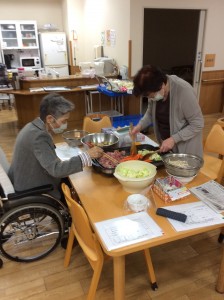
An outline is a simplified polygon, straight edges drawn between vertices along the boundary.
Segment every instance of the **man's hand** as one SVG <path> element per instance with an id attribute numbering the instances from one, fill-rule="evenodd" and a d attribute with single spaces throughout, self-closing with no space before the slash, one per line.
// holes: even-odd
<path id="1" fill-rule="evenodd" d="M 103 152 L 104 152 L 102 148 L 95 146 L 94 147 L 89 149 L 90 150 L 87 150 L 88 153 L 92 159 L 100 158 L 103 154 Z"/>
<path id="2" fill-rule="evenodd" d="M 160 147 L 160 152 L 167 152 L 173 148 L 175 144 L 175 142 L 173 138 L 174 137 L 171 137 L 163 141 Z"/>

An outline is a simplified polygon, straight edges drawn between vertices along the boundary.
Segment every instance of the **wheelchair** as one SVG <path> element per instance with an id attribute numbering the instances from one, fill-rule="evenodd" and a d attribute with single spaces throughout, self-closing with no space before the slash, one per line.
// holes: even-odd
<path id="1" fill-rule="evenodd" d="M 9 184 L 9 179 L 6 172 L 2 174 L 5 170 L 1 169 L 0 176 L 0 253 L 8 259 L 18 262 L 32 262 L 44 258 L 54 250 L 62 241 L 70 225 L 71 220 L 68 208 L 64 203 L 48 194 L 54 187 L 50 185 L 47 185 L 19 192 L 6 193 L 4 189 L 4 180 L 7 179 Z"/>

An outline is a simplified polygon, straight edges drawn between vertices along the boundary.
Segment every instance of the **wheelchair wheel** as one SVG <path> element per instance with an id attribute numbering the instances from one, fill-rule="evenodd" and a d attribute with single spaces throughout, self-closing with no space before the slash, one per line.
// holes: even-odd
<path id="1" fill-rule="evenodd" d="M 0 250 L 5 257 L 11 260 L 19 262 L 30 262 L 38 260 L 46 256 L 54 250 L 60 242 L 63 234 L 64 234 L 64 224 L 62 215 L 54 208 L 45 204 L 27 204 L 15 208 L 7 212 L 0 220 L 0 224 L 1 228 L 0 233 Z"/>

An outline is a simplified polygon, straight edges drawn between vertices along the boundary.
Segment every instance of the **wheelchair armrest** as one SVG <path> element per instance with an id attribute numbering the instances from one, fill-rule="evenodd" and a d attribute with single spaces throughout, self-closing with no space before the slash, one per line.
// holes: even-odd
<path id="1" fill-rule="evenodd" d="M 45 193 L 49 191 L 53 190 L 53 185 L 49 184 L 45 185 L 22 191 L 17 191 L 14 193 L 8 194 L 8 199 L 10 200 L 17 199 L 28 196 L 37 195 Z"/>

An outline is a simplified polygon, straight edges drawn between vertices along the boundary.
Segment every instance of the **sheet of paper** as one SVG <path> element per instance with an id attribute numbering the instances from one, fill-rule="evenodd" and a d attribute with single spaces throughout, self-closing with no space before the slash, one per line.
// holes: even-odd
<path id="1" fill-rule="evenodd" d="M 69 160 L 71 157 L 76 156 L 83 151 L 80 148 L 76 147 L 70 147 L 66 144 L 60 144 L 62 145 L 57 145 L 55 150 L 57 155 L 62 161 Z"/>
<path id="2" fill-rule="evenodd" d="M 187 219 L 185 223 L 170 219 L 168 219 L 169 221 L 175 229 L 177 231 L 183 231 L 191 229 L 201 228 L 202 227 L 211 226 L 216 224 L 220 224 L 224 223 L 223 215 L 217 213 L 204 203 L 201 201 L 197 201 L 199 202 L 195 202 L 186 204 L 181 204 L 173 206 L 167 206 L 163 208 L 177 212 L 183 213 L 187 215 Z"/>
<path id="3" fill-rule="evenodd" d="M 29 88 L 30 92 L 39 92 L 44 91 L 44 88 L 40 87 L 35 87 L 37 88 Z"/>
<path id="4" fill-rule="evenodd" d="M 80 87 L 82 89 L 88 89 L 86 90 L 91 89 L 95 89 L 100 85 L 98 84 L 93 84 L 95 85 L 91 85 L 77 86 Z"/>
<path id="5" fill-rule="evenodd" d="M 163 233 L 161 229 L 148 214 L 147 212 L 139 212 L 141 213 L 136 213 L 129 215 L 124 216 L 95 223 L 96 228 L 104 243 L 107 249 L 110 250 L 116 249 L 122 247 L 157 237 L 162 236 Z"/>
<path id="6" fill-rule="evenodd" d="M 190 190 L 195 196 L 201 200 L 217 212 L 219 213 L 224 212 L 224 186 L 221 185 L 213 180 L 211 180 L 201 185 L 191 188 Z"/>
<path id="7" fill-rule="evenodd" d="M 71 90 L 71 88 L 63 86 L 46 86 L 48 87 L 43 87 L 44 91 L 58 91 Z"/>

